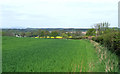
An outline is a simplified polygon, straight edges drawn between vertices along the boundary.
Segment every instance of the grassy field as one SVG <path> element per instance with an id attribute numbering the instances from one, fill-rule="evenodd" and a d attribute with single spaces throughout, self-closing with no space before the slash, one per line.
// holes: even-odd
<path id="1" fill-rule="evenodd" d="M 3 60 L 2 66 L 3 72 L 105 72 L 106 70 L 106 64 L 102 63 L 99 59 L 100 59 L 100 54 L 96 53 L 96 49 L 92 43 L 91 45 L 91 42 L 87 40 L 75 40 L 57 39 L 48 39 L 30 38 L 23 38 L 7 37 L 3 37 L 2 40 L 3 40 L 2 47 L 2 62 Z M 118 71 L 117 64 L 116 66 L 117 62 L 115 59 L 116 62 L 114 63 L 116 67 L 113 67 L 113 70 L 111 69 L 110 71 Z M 115 56 L 113 56 L 113 59 L 117 57 Z"/>

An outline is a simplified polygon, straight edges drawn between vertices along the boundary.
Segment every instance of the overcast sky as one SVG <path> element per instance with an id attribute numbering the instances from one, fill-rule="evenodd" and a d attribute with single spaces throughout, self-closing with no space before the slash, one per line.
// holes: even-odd
<path id="1" fill-rule="evenodd" d="M 2 28 L 78 28 L 82 27 L 83 28 L 90 27 L 95 24 L 97 23 L 106 22 L 110 23 L 111 27 L 117 27 L 118 25 L 118 1 L 120 0 L 4 0 L 0 1 L 0 19 L 1 21 L 0 25 L 2 25 Z"/>

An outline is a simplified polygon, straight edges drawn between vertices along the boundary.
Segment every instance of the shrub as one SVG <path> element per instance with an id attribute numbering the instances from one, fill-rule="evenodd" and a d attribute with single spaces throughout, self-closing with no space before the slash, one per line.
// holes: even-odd
<path id="1" fill-rule="evenodd" d="M 113 52 L 114 52 L 118 55 L 120 55 L 119 52 L 120 54 L 120 32 L 116 31 L 117 32 L 110 32 L 99 36 L 95 38 L 92 38 L 92 40 L 93 40 L 100 43 L 101 44 L 102 44 L 106 47 Z"/>

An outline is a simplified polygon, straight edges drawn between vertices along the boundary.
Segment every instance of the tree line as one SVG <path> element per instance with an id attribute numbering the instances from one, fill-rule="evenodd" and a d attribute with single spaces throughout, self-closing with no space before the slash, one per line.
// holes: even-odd
<path id="1" fill-rule="evenodd" d="M 72 36 L 74 38 L 78 37 L 83 36 L 82 32 L 81 31 L 77 31 L 71 32 L 72 31 L 68 32 L 70 31 L 65 31 L 61 30 L 63 31 L 58 30 L 50 31 L 38 29 L 39 30 L 31 31 L 26 31 L 28 32 L 20 31 L 19 32 L 16 30 L 7 30 L 2 32 L 2 36 L 16 36 L 17 35 L 23 37 L 43 37 L 47 38 L 48 35 L 50 38 L 52 37 L 56 38 L 58 36 L 62 36 L 64 38 L 69 38 L 67 37 Z"/>

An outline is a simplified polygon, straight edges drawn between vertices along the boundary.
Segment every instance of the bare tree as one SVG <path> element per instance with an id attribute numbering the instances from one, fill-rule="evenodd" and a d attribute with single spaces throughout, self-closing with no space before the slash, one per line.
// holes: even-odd
<path id="1" fill-rule="evenodd" d="M 95 28 L 96 32 L 96 36 L 101 35 L 103 33 L 105 32 L 103 31 L 106 31 L 110 25 L 109 23 L 103 22 L 104 23 L 99 23 L 94 25 L 93 27 Z"/>

